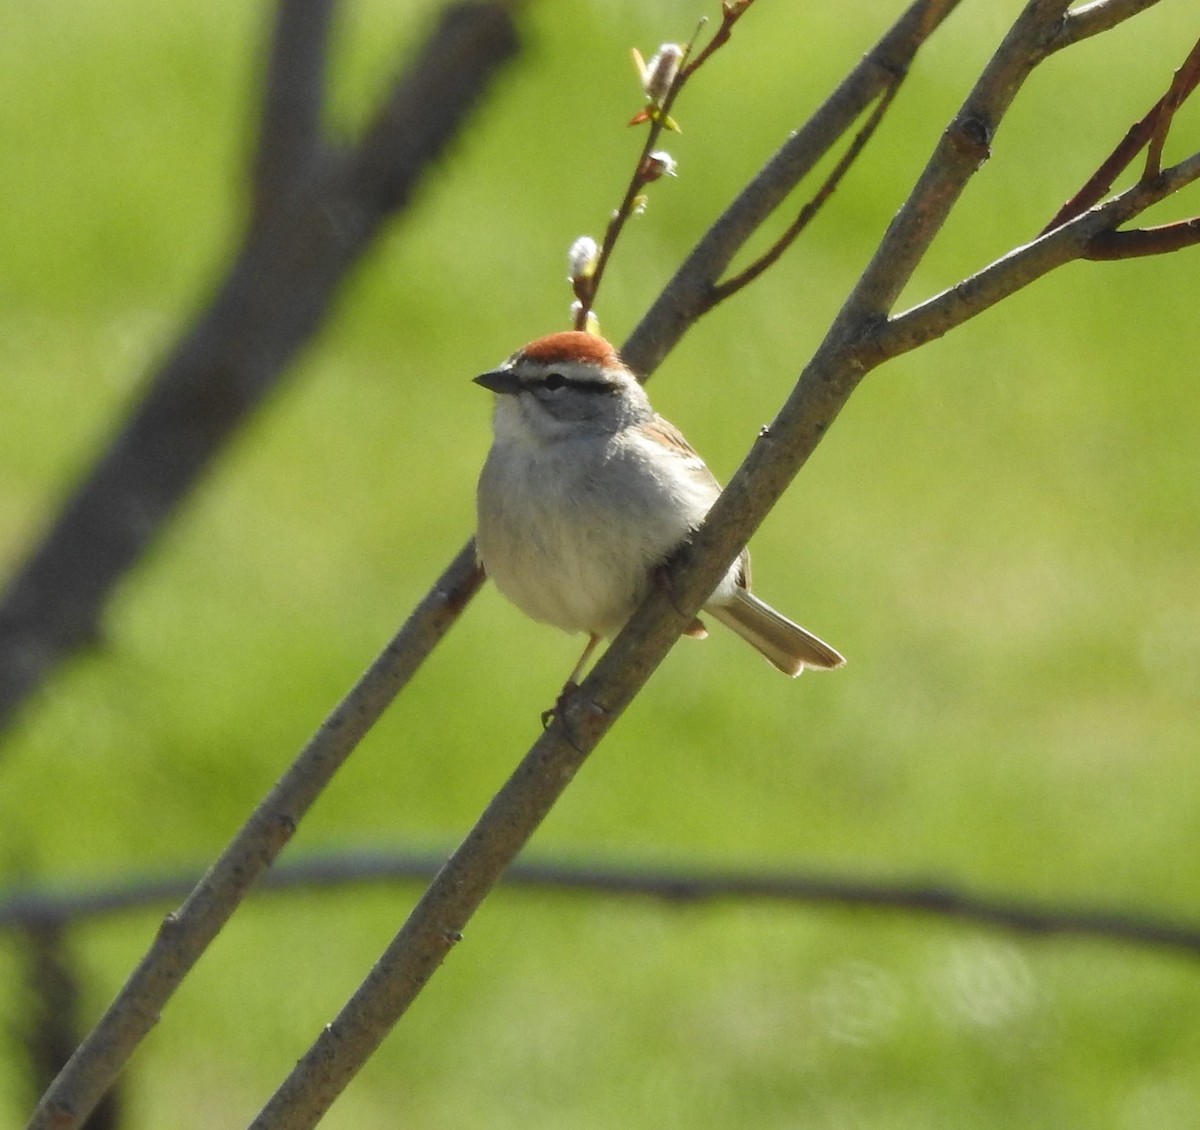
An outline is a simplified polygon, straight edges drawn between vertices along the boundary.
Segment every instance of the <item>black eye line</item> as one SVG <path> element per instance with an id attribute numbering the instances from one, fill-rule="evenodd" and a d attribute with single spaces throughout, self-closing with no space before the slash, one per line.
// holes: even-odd
<path id="1" fill-rule="evenodd" d="M 548 392 L 555 392 L 566 387 L 570 387 L 578 391 L 592 393 L 604 393 L 611 394 L 617 392 L 617 387 L 609 381 L 587 377 L 570 377 L 556 370 L 552 370 L 544 375 L 537 383 Z"/>

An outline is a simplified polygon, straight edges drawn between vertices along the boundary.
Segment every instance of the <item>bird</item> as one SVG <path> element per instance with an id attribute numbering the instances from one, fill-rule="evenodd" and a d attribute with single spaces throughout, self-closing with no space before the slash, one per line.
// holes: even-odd
<path id="1" fill-rule="evenodd" d="M 501 593 L 530 618 L 589 638 L 565 685 L 572 688 L 599 642 L 616 634 L 645 597 L 658 569 L 690 538 L 722 491 L 716 478 L 678 429 L 654 411 L 641 383 L 608 341 L 589 331 L 565 331 L 538 338 L 511 355 L 502 365 L 473 379 L 494 394 L 493 440 L 480 475 L 476 494 L 478 559 Z M 807 669 L 830 670 L 846 663 L 837 650 L 771 607 L 751 591 L 750 554 L 744 548 L 704 606 L 704 611 L 746 640 L 779 670 L 794 678 Z M 708 634 L 699 617 L 683 633 L 702 638 Z"/>

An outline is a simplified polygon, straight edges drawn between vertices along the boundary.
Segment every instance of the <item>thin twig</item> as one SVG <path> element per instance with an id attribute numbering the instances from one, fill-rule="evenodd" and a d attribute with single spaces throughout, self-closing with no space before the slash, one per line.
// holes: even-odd
<path id="1" fill-rule="evenodd" d="M 1091 261 L 1106 261 L 1166 254 L 1200 244 L 1200 217 L 1148 228 L 1105 232 L 1101 232 L 1089 241 L 1081 257 Z"/>
<path id="2" fill-rule="evenodd" d="M 1158 202 L 1200 179 L 1200 153 L 1161 173 L 1153 184 L 1137 184 L 1109 201 L 1007 255 L 954 286 L 875 327 L 863 348 L 874 352 L 873 364 L 900 355 L 939 337 L 1064 264 L 1079 259 L 1133 257 L 1134 250 L 1123 256 L 1104 253 L 1123 243 L 1127 235 L 1133 248 L 1143 235 L 1148 242 L 1154 239 L 1146 233 L 1121 232 L 1117 229 Z M 1194 221 L 1180 225 L 1181 233 L 1163 236 L 1162 250 L 1171 251 L 1196 242 Z"/>
<path id="3" fill-rule="evenodd" d="M 621 348 L 621 356 L 643 379 L 651 374 L 705 309 L 713 288 L 738 253 L 795 188 L 853 127 L 864 111 L 909 67 L 917 52 L 957 6 L 960 0 L 914 0 L 814 113 L 751 180 L 696 245 Z"/>
<path id="4" fill-rule="evenodd" d="M 1174 75 L 1169 89 L 1143 117 L 1132 125 L 1113 151 L 1071 199 L 1067 201 L 1040 234 L 1045 234 L 1097 204 L 1110 192 L 1117 177 L 1127 168 L 1142 149 L 1149 147 L 1142 179 L 1152 180 L 1161 169 L 1162 148 L 1177 110 L 1200 83 L 1200 40 Z"/>
<path id="5" fill-rule="evenodd" d="M 706 45 L 696 56 L 681 69 L 681 77 L 686 80 L 707 61 L 712 55 L 729 41 L 733 28 L 753 3 L 753 0 L 722 0 L 722 22 Z"/>
<path id="6" fill-rule="evenodd" d="M 1083 185 L 1059 210 L 1040 234 L 1044 235 L 1081 214 L 1101 201 L 1111 190 L 1117 178 L 1129 165 L 1147 144 L 1163 104 L 1161 99 L 1146 115 L 1132 125 L 1115 148 Z"/>
<path id="7" fill-rule="evenodd" d="M 649 127 L 622 200 L 611 216 L 602 239 L 594 268 L 588 276 L 575 280 L 577 301 L 574 325 L 577 330 L 585 329 L 608 264 L 627 221 L 634 215 L 640 195 L 651 179 L 648 175 L 650 157 L 670 119 L 670 112 L 683 87 L 688 73 L 683 66 L 694 45 L 694 39 L 684 46 L 680 65 L 661 100 L 648 115 Z"/>
<path id="8" fill-rule="evenodd" d="M 788 870 L 670 868 L 652 864 L 519 860 L 504 874 L 501 890 L 533 890 L 555 894 L 643 898 L 676 906 L 729 902 L 770 902 L 923 915 L 1038 936 L 1067 936 L 1141 946 L 1175 949 L 1200 958 L 1200 923 L 1190 923 L 1127 907 L 1088 905 L 987 894 L 946 882 L 931 883 L 928 879 L 875 879 Z M 196 882 L 192 872 L 175 876 L 133 880 L 72 891 L 22 891 L 0 900 L 0 930 L 61 929 L 78 922 L 158 905 L 188 892 Z M 445 853 L 360 849 L 282 862 L 266 874 L 258 888 L 262 894 L 351 888 L 367 884 L 429 881 L 440 871 Z"/>
<path id="9" fill-rule="evenodd" d="M 665 128 L 674 128 L 670 113 L 685 84 L 712 55 L 729 41 L 733 27 L 755 0 L 722 0 L 722 23 L 714 35 L 696 57 L 690 59 L 697 39 L 707 20 L 703 20 L 683 50 L 676 72 L 661 100 L 635 117 L 634 122 L 649 121 L 649 129 L 622 201 L 611 216 L 600 245 L 595 265 L 590 272 L 571 279 L 577 300 L 573 326 L 578 330 L 586 329 L 603 276 L 625 224 L 636 212 L 643 189 L 657 177 L 651 157 Z"/>
<path id="10" fill-rule="evenodd" d="M 1066 12 L 1060 26 L 1054 30 L 1047 44 L 1047 51 L 1054 52 L 1072 46 L 1084 40 L 1108 31 L 1157 4 L 1160 0 L 1096 0 Z"/>
<path id="11" fill-rule="evenodd" d="M 748 285 L 776 263 L 804 230 L 832 195 L 881 122 L 899 90 L 904 74 L 894 75 L 894 81 L 886 87 L 864 125 L 856 134 L 848 148 L 812 198 L 803 206 L 797 217 L 766 252 L 736 275 L 713 286 L 702 310 L 707 312 Z"/>
<path id="12" fill-rule="evenodd" d="M 1147 150 L 1147 160 L 1142 179 L 1153 180 L 1161 170 L 1163 150 L 1177 111 L 1200 83 L 1200 39 L 1191 50 L 1186 60 L 1175 73 L 1169 88 L 1159 106 L 1157 116 Z"/>

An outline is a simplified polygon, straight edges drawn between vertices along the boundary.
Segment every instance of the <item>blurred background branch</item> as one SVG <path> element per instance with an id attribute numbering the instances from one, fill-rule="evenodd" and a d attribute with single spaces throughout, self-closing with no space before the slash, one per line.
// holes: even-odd
<path id="1" fill-rule="evenodd" d="M 337 5 L 335 0 L 279 0 L 263 81 L 260 122 L 257 144 L 252 160 L 251 179 L 253 198 L 251 226 L 267 224 L 272 213 L 278 213 L 293 192 L 301 190 L 306 179 L 317 176 L 320 162 L 330 156 L 329 143 L 322 131 L 327 95 L 325 87 L 330 32 Z"/>
<path id="2" fill-rule="evenodd" d="M 10 1036 L 25 1059 L 23 1074 L 27 1106 L 35 1103 L 76 1047 L 86 1027 L 83 1016 L 86 976 L 71 948 L 69 929 L 73 916 L 52 918 L 36 915 L 13 931 L 23 974 L 18 991 L 21 1006 Z M 85 1130 L 118 1130 L 123 1123 L 119 1089 L 114 1087 L 103 1096 L 84 1124 Z"/>
<path id="3" fill-rule="evenodd" d="M 279 6 L 264 93 L 261 137 L 253 165 L 253 206 L 245 237 L 215 295 L 167 356 L 111 441 L 12 576 L 0 599 L 0 730 L 10 723 L 19 707 L 67 657 L 100 639 L 102 613 L 116 586 L 158 537 L 212 462 L 276 385 L 299 350 L 317 333 L 330 312 L 338 288 L 372 245 L 382 225 L 405 207 L 425 175 L 457 134 L 503 64 L 515 54 L 518 42 L 508 3 L 466 2 L 448 6 L 415 59 L 404 68 L 358 144 L 341 149 L 319 134 L 332 0 L 283 0 Z"/>
<path id="4" fill-rule="evenodd" d="M 720 903 L 777 903 L 923 916 L 1024 935 L 1064 937 L 1178 951 L 1200 958 L 1200 923 L 1188 923 L 1130 907 L 1077 904 L 1071 901 L 982 893 L 949 881 L 932 881 L 927 878 L 836 876 L 801 870 L 760 870 L 620 863 L 602 860 L 520 859 L 506 871 L 499 887 L 514 891 L 545 891 L 553 894 L 646 899 L 675 906 Z M 27 888 L 0 892 L 0 931 L 58 932 L 93 919 L 155 909 L 189 894 L 196 882 L 195 870 L 169 875 L 90 882 L 84 887 Z M 322 853 L 281 861 L 263 876 L 258 891 L 279 894 L 425 882 L 435 878 L 448 853 L 399 849 L 364 849 Z"/>

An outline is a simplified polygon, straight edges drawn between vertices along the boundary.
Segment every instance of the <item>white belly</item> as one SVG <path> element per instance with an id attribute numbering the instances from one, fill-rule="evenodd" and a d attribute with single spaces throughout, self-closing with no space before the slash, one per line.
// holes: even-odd
<path id="1" fill-rule="evenodd" d="M 496 443 L 489 455 L 479 482 L 477 546 L 484 567 L 502 593 L 530 617 L 567 630 L 606 636 L 615 634 L 646 594 L 652 568 L 663 561 L 700 522 L 715 497 L 715 488 L 682 474 L 663 474 L 638 441 L 614 445 L 612 439 L 598 440 L 591 453 L 575 444 L 568 459 L 559 444 Z"/>

